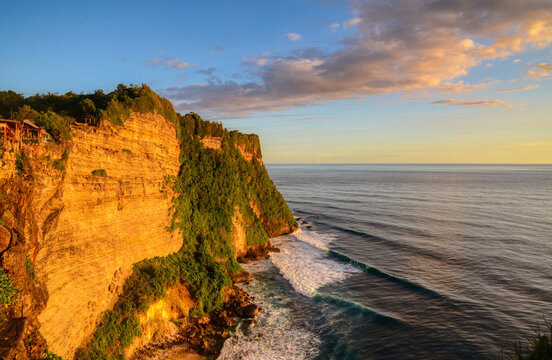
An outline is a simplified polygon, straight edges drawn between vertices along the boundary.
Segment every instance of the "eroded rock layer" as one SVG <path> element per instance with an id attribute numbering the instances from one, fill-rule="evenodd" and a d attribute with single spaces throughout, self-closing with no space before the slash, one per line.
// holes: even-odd
<path id="1" fill-rule="evenodd" d="M 62 178 L 56 186 L 38 188 L 35 202 L 41 235 L 40 248 L 36 260 L 36 274 L 47 286 L 49 297 L 46 307 L 39 317 L 40 330 L 53 351 L 66 358 L 72 358 L 74 350 L 89 339 L 102 313 L 113 305 L 125 279 L 131 272 L 132 264 L 142 259 L 167 255 L 181 248 L 182 238 L 179 234 L 165 231 L 170 222 L 171 188 L 167 181 L 168 176 L 176 176 L 179 168 L 179 150 L 174 125 L 159 115 L 134 113 L 125 123 L 124 128 L 104 122 L 99 128 L 80 128 L 72 131 L 73 141 Z"/>

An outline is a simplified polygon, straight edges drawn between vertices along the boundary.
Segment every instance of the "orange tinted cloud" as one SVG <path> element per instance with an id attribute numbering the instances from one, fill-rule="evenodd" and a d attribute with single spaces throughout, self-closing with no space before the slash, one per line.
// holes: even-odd
<path id="1" fill-rule="evenodd" d="M 540 64 L 533 67 L 533 69 L 528 71 L 525 75 L 527 77 L 537 80 L 551 76 L 550 71 L 552 71 L 552 64 L 544 63 L 540 63 Z"/>
<path id="2" fill-rule="evenodd" d="M 535 88 L 539 88 L 539 85 L 528 85 L 530 86 L 525 86 L 511 89 L 507 89 L 499 90 L 498 92 L 504 93 L 509 92 L 521 91 L 535 89 Z"/>
<path id="3" fill-rule="evenodd" d="M 163 94 L 172 99 L 181 111 L 193 110 L 222 116 L 241 115 L 256 111 L 275 110 L 332 100 L 345 99 L 397 91 L 407 92 L 434 89 L 449 92 L 460 92 L 483 88 L 485 84 L 469 85 L 455 79 L 467 74 L 471 68 L 488 59 L 507 56 L 524 51 L 529 48 L 542 48 L 552 43 L 552 3 L 547 0 L 456 1 L 404 0 L 374 1 L 354 3 L 353 10 L 358 16 L 349 20 L 352 36 L 344 42 L 342 48 L 331 53 L 298 50 L 287 56 L 272 57 L 256 74 L 258 78 L 251 82 L 221 81 L 166 89 Z M 549 69 L 539 69 L 528 75 L 534 77 L 544 74 Z M 480 106 L 493 106 L 484 101 Z"/>
<path id="4" fill-rule="evenodd" d="M 458 99 L 445 99 L 431 102 L 431 104 L 449 104 L 465 106 L 476 106 L 491 107 L 499 105 L 507 106 L 508 107 L 512 105 L 500 100 L 482 100 L 464 99 L 466 100 Z"/>

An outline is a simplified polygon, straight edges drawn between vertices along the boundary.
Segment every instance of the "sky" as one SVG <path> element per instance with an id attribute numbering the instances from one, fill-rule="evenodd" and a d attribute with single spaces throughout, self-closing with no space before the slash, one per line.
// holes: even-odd
<path id="1" fill-rule="evenodd" d="M 552 0 L 404 0 L 340 1 L 336 0 L 224 1 L 49 1 L 0 1 L 0 90 L 12 90 L 23 94 L 110 91 L 120 84 L 146 84 L 171 101 L 179 113 L 194 111 L 206 119 L 222 122 L 226 128 L 259 134 L 265 163 L 552 163 Z"/>

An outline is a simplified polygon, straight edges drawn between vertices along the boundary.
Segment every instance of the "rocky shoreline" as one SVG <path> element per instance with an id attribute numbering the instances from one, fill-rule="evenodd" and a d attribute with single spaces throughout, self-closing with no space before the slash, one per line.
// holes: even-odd
<path id="1" fill-rule="evenodd" d="M 146 360 L 150 359 L 165 360 L 186 360 L 216 359 L 219 355 L 225 341 L 229 336 L 228 330 L 236 326 L 236 318 L 252 327 L 255 323 L 257 314 L 264 309 L 253 303 L 255 298 L 251 296 L 243 289 L 235 284 L 242 283 L 247 283 L 252 280 L 250 275 L 246 270 L 238 274 L 231 275 L 233 285 L 226 289 L 224 306 L 216 310 L 209 316 L 201 317 L 193 317 L 182 323 L 175 323 L 180 329 L 176 335 L 161 342 L 152 343 L 138 350 L 131 356 L 129 360 Z M 244 263 L 267 259 L 270 252 L 279 252 L 280 250 L 272 245 L 270 241 L 264 244 L 251 247 L 245 255 L 238 258 L 239 262 Z"/>

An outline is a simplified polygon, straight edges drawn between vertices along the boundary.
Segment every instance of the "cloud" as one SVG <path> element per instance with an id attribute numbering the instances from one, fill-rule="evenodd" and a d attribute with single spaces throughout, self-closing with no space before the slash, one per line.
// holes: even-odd
<path id="1" fill-rule="evenodd" d="M 329 29 L 333 32 L 336 32 L 337 30 L 340 26 L 340 24 L 338 23 L 333 23 L 329 25 Z"/>
<path id="2" fill-rule="evenodd" d="M 300 56 L 300 51 L 281 56 L 272 56 L 256 71 L 254 79 L 247 81 L 228 80 L 210 84 L 201 84 L 165 89 L 163 94 L 172 100 L 180 111 L 194 110 L 209 114 L 238 116 L 252 112 L 281 109 L 327 101 L 356 98 L 393 92 L 414 93 L 427 90 L 458 92 L 480 86 L 461 83 L 459 78 L 468 74 L 471 68 L 495 58 L 520 53 L 530 48 L 542 48 L 552 43 L 552 3 L 548 0 L 485 0 L 391 0 L 385 1 L 373 0 L 360 3 L 355 1 L 352 9 L 358 19 L 339 49 L 328 53 L 307 57 Z"/>
<path id="3" fill-rule="evenodd" d="M 507 89 L 499 90 L 498 92 L 504 93 L 511 92 L 527 90 L 536 89 L 534 88 L 539 88 L 539 85 L 528 85 L 530 86 L 525 86 L 511 89 Z"/>
<path id="4" fill-rule="evenodd" d="M 538 69 L 544 71 L 552 71 L 552 64 L 542 63 L 541 63 L 535 67 Z"/>
<path id="5" fill-rule="evenodd" d="M 269 59 L 264 58 L 260 58 L 262 59 L 257 60 L 254 64 L 258 66 L 265 66 L 267 64 L 268 60 Z"/>
<path id="6" fill-rule="evenodd" d="M 169 68 L 178 69 L 185 69 L 190 68 L 195 66 L 181 60 L 177 58 L 170 58 L 158 57 L 147 60 L 147 61 L 150 65 L 155 66 L 161 66 Z"/>
<path id="7" fill-rule="evenodd" d="M 516 59 L 512 62 L 515 63 L 519 63 L 522 61 L 520 59 Z"/>
<path id="8" fill-rule="evenodd" d="M 445 99 L 431 102 L 430 104 L 448 104 L 466 106 L 474 106 L 493 107 L 499 105 L 503 105 L 509 107 L 512 105 L 500 100 L 479 100 L 467 99 L 463 100 L 459 99 Z"/>
<path id="9" fill-rule="evenodd" d="M 302 36 L 300 34 L 294 33 L 287 33 L 286 36 L 292 41 L 298 41 L 302 39 Z"/>
<path id="10" fill-rule="evenodd" d="M 511 143 L 512 147 L 519 148 L 552 148 L 552 140 L 548 141 L 529 141 L 523 142 Z"/>
<path id="11" fill-rule="evenodd" d="M 212 67 L 210 67 L 206 69 L 198 69 L 196 72 L 199 74 L 211 76 L 212 75 L 215 73 L 216 69 Z"/>
<path id="12" fill-rule="evenodd" d="M 347 20 L 343 23 L 343 27 L 346 28 L 354 26 L 360 23 L 363 20 L 359 17 L 355 17 Z"/>
<path id="13" fill-rule="evenodd" d="M 465 83 L 462 81 L 454 82 L 456 83 L 450 82 L 446 82 L 436 87 L 439 90 L 446 93 L 456 93 L 467 92 L 471 91 L 480 90 L 489 86 L 497 83 L 496 79 L 495 81 L 491 81 L 486 83 L 482 83 L 473 85 Z"/>
<path id="14" fill-rule="evenodd" d="M 292 54 L 296 57 L 302 59 L 309 59 L 311 60 L 325 57 L 325 54 L 321 49 L 313 47 L 306 47 L 304 48 L 297 49 L 292 52 Z"/>
<path id="15" fill-rule="evenodd" d="M 533 69 L 528 71 L 525 75 L 527 77 L 531 78 L 535 80 L 539 80 L 543 78 L 551 76 L 550 71 L 552 71 L 552 64 L 544 63 L 540 63 L 540 64 L 533 67 Z"/>
<path id="16" fill-rule="evenodd" d="M 250 57 L 252 58 L 243 57 L 242 60 L 242 64 L 248 66 L 262 67 L 266 65 L 268 63 L 269 59 L 265 57 Z"/>

